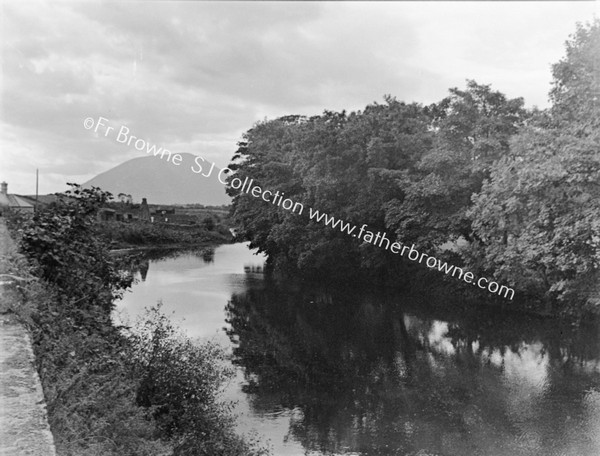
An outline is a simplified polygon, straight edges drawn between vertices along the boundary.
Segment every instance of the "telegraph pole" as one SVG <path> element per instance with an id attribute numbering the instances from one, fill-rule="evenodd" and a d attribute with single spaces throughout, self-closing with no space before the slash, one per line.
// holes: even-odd
<path id="1" fill-rule="evenodd" d="M 39 170 L 40 169 L 36 168 L 36 192 L 35 205 L 34 212 L 37 212 L 38 208 L 38 200 L 39 174 Z"/>

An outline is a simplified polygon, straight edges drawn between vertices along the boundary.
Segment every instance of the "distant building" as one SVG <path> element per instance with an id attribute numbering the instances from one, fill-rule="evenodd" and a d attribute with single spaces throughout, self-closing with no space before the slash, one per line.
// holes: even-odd
<path id="1" fill-rule="evenodd" d="M 29 213 L 33 214 L 35 207 L 32 203 L 25 198 L 21 196 L 12 194 L 8 194 L 7 187 L 8 184 L 5 181 L 0 184 L 0 215 L 3 215 L 9 211 L 24 213 Z"/>
<path id="2" fill-rule="evenodd" d="M 118 221 L 124 222 L 143 221 L 150 221 L 150 212 L 146 198 L 143 198 L 141 204 L 132 204 L 126 199 L 119 202 L 112 202 L 108 203 L 103 207 L 98 210 L 97 218 L 99 222 Z M 124 195 L 127 197 L 130 195 Z"/>
<path id="3" fill-rule="evenodd" d="M 116 210 L 109 208 L 100 208 L 97 213 L 97 217 L 99 221 L 113 221 L 117 219 L 116 214 Z"/>
<path id="4" fill-rule="evenodd" d="M 149 206 L 146 198 L 142 198 L 141 204 L 132 204 L 128 202 L 109 202 L 98 211 L 98 222 L 105 222 L 115 221 L 120 222 L 138 222 L 165 223 L 181 226 L 188 226 L 197 225 L 198 221 L 197 216 L 178 212 L 179 210 L 172 206 Z"/>
<path id="5" fill-rule="evenodd" d="M 175 214 L 175 209 L 176 208 L 159 206 L 160 207 L 156 207 L 152 213 L 152 215 L 168 215 Z"/>

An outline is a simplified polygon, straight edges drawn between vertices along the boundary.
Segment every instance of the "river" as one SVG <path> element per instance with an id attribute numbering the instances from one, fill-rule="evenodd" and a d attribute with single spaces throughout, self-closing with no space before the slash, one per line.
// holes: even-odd
<path id="1" fill-rule="evenodd" d="M 226 399 L 235 400 L 240 432 L 255 432 L 269 442 L 275 456 L 399 455 L 488 456 L 600 456 L 600 335 L 597 324 L 576 324 L 555 319 L 542 319 L 507 313 L 484 306 L 466 307 L 442 293 L 424 289 L 402 295 L 320 287 L 270 280 L 263 273 L 264 258 L 252 254 L 245 244 L 220 245 L 213 252 L 152 255 L 137 273 L 138 281 L 117 305 L 117 315 L 133 318 L 161 299 L 164 311 L 192 337 L 217 341 L 230 351 L 238 373 L 228 390 Z"/>

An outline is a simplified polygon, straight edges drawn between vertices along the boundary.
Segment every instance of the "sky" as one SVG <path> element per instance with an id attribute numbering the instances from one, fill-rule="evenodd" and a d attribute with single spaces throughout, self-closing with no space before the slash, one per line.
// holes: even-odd
<path id="1" fill-rule="evenodd" d="M 511 97 L 524 97 L 526 106 L 549 107 L 548 95 L 551 85 L 551 66 L 564 56 L 564 44 L 577 25 L 600 15 L 600 2 L 310 2 L 44 1 L 0 0 L 1 71 L 0 76 L 0 179 L 9 183 L 9 193 L 35 194 L 35 171 L 39 169 L 40 194 L 66 190 L 66 182 L 81 183 L 123 162 L 147 153 L 123 142 L 133 135 L 148 145 L 200 155 L 222 167 L 227 166 L 243 133 L 257 122 L 290 114 L 317 115 L 326 110 L 361 110 L 389 94 L 402 101 L 428 104 L 442 100 L 452 87 L 465 88 L 467 78 L 489 85 Z M 117 140 L 122 126 L 130 133 Z M 83 124 L 90 117 L 93 122 L 89 130 Z M 98 126 L 100 116 L 108 127 Z"/>

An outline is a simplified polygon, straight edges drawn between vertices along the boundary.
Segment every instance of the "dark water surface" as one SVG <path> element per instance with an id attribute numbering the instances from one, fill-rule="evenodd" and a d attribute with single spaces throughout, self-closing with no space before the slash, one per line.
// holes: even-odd
<path id="1" fill-rule="evenodd" d="M 466 311 L 429 297 L 425 290 L 410 297 L 357 292 L 343 289 L 326 290 L 266 280 L 262 272 L 264 259 L 251 254 L 244 243 L 217 247 L 212 255 L 186 253 L 146 262 L 137 278 L 143 277 L 118 305 L 118 311 L 134 317 L 161 299 L 164 312 L 175 311 L 173 319 L 193 337 L 215 340 L 230 349 L 239 374 L 228 391 L 228 399 L 236 399 L 240 431 L 255 431 L 270 441 L 274 455 L 369 455 L 600 456 L 600 336 L 597 324 L 575 325 L 565 321 L 545 320 L 493 311 L 483 306 Z"/>

